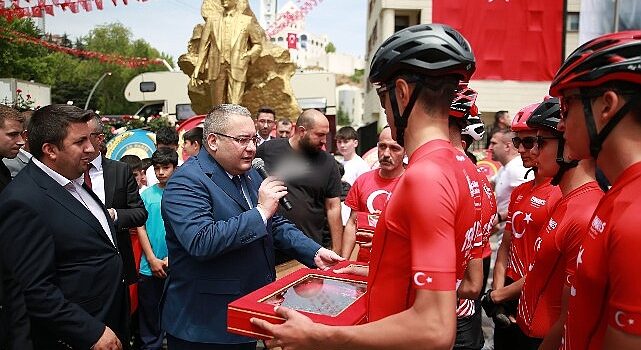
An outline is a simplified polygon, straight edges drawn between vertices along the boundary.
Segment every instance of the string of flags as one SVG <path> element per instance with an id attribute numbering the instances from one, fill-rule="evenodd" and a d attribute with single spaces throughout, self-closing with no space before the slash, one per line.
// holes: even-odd
<path id="1" fill-rule="evenodd" d="M 303 18 L 315 7 L 323 0 L 297 0 L 298 9 L 294 11 L 293 10 L 289 10 L 279 14 L 276 19 L 269 28 L 266 29 L 266 35 L 270 37 L 274 36 L 294 22 Z"/>
<path id="2" fill-rule="evenodd" d="M 64 12 L 79 13 L 82 9 L 85 12 L 91 12 L 95 9 L 99 10 L 103 10 L 104 6 L 104 2 L 112 2 L 114 7 L 120 2 L 125 5 L 128 5 L 129 0 L 40 0 L 0 0 L 0 15 L 10 21 L 16 18 L 31 17 L 44 17 L 45 15 L 54 16 L 56 11 L 61 10 Z M 145 2 L 149 0 L 136 0 L 139 2 Z"/>
<path id="3" fill-rule="evenodd" d="M 115 64 L 130 68 L 135 68 L 153 65 L 158 65 L 163 64 L 162 60 L 158 59 L 142 57 L 128 57 L 119 55 L 102 53 L 98 52 L 76 49 L 58 45 L 39 38 L 33 37 L 21 32 L 9 30 L 4 31 L 0 31 L 0 38 L 16 43 L 23 44 L 34 44 L 42 46 L 50 50 L 61 52 L 81 58 L 96 59 L 104 63 L 108 63 Z"/>

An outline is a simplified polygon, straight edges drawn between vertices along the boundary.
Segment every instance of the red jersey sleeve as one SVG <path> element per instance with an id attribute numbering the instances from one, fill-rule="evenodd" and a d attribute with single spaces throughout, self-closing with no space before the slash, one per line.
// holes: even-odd
<path id="1" fill-rule="evenodd" d="M 414 288 L 434 290 L 456 290 L 456 265 L 455 226 L 457 206 L 458 188 L 456 184 L 456 177 L 450 172 L 443 171 L 443 168 L 429 169 L 423 168 L 421 172 L 407 173 L 402 193 L 397 195 L 404 199 L 404 210 L 411 216 L 411 220 L 406 220 L 407 227 L 402 232 L 406 232 L 411 242 L 411 264 Z"/>
<path id="2" fill-rule="evenodd" d="M 344 204 L 350 208 L 355 211 L 364 211 L 366 210 L 360 208 L 359 202 L 360 190 L 359 192 L 360 184 L 361 182 L 357 179 L 351 187 L 347 195 Z"/>
<path id="3" fill-rule="evenodd" d="M 610 326 L 628 334 L 641 335 L 641 281 L 638 270 L 641 265 L 641 254 L 638 253 L 641 246 L 641 237 L 638 226 L 624 224 L 638 222 L 638 212 L 633 214 L 627 213 L 621 213 L 622 217 L 619 218 L 616 226 L 611 228 L 607 250 L 608 260 L 607 264 L 610 276 L 609 297 L 606 316 Z"/>
<path id="4" fill-rule="evenodd" d="M 576 272 L 577 266 L 577 259 L 580 247 L 587 229 L 585 221 L 583 226 L 574 223 L 568 228 L 567 232 L 558 239 L 558 232 L 555 238 L 557 248 L 561 253 L 564 258 L 564 267 L 566 276 L 565 279 L 565 284 L 570 287 L 571 281 Z M 572 210 L 572 208 L 568 208 L 568 210 Z"/>

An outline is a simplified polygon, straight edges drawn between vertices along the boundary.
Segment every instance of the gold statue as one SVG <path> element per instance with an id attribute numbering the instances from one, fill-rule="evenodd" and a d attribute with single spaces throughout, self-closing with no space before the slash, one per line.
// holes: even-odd
<path id="1" fill-rule="evenodd" d="M 294 119 L 300 111 L 291 89 L 290 80 L 295 71 L 295 65 L 291 62 L 288 50 L 265 40 L 265 33 L 258 23 L 246 0 L 203 0 L 201 14 L 206 23 L 196 25 L 188 46 L 188 52 L 179 58 L 178 64 L 182 71 L 190 77 L 188 89 L 193 109 L 196 113 L 203 114 L 208 112 L 212 106 L 222 103 L 231 103 L 242 104 L 254 112 L 262 106 L 270 106 L 280 115 Z"/>
<path id="2" fill-rule="evenodd" d="M 227 103 L 240 104 L 244 93 L 248 64 L 255 61 L 261 52 L 263 39 L 260 27 L 253 17 L 243 14 L 246 7 L 246 0 L 222 0 L 222 16 L 209 16 L 201 34 L 195 70 L 191 78 L 191 85 L 198 85 L 203 82 L 197 78 L 201 71 L 205 57 L 208 61 L 207 79 L 210 83 L 211 94 L 214 99 L 213 104 Z"/>

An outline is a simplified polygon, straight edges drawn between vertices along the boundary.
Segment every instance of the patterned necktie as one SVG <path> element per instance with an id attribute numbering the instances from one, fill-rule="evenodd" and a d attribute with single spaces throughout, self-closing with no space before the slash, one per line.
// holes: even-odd
<path id="1" fill-rule="evenodd" d="M 87 170 L 84 173 L 84 182 L 86 186 L 90 189 L 92 189 L 92 185 L 91 178 L 89 174 L 90 171 L 93 166 L 93 164 L 89 163 L 88 166 Z"/>

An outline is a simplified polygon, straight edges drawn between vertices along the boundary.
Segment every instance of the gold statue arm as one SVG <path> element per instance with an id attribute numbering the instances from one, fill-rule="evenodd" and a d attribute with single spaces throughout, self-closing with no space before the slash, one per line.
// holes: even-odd
<path id="1" fill-rule="evenodd" d="M 211 40 L 212 28 L 212 23 L 210 19 L 208 19 L 202 31 L 199 43 L 198 52 L 198 57 L 195 66 L 194 71 L 190 80 L 190 84 L 194 86 L 200 85 L 203 81 L 197 78 L 200 73 L 208 51 L 208 46 L 212 44 L 214 40 Z"/>

